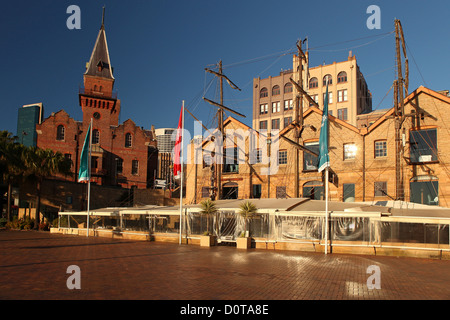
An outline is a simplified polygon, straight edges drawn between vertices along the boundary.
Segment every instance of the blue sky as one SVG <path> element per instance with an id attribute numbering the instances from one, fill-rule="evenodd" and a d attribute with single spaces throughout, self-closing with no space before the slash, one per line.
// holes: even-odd
<path id="1" fill-rule="evenodd" d="M 211 100 L 217 99 L 217 85 L 213 82 L 205 94 L 205 86 L 214 78 L 203 69 L 223 60 L 224 72 L 242 91 L 233 90 L 225 85 L 225 104 L 248 117 L 238 119 L 251 126 L 252 114 L 252 78 L 274 76 L 282 69 L 292 69 L 292 54 L 280 55 L 294 49 L 296 41 L 307 36 L 309 40 L 311 66 L 347 59 L 349 49 L 353 51 L 373 95 L 373 108 L 384 109 L 392 107 L 392 93 L 385 97 L 395 77 L 395 35 L 374 37 L 394 30 L 394 18 L 401 19 L 409 51 L 410 69 L 410 92 L 423 84 L 434 90 L 450 89 L 450 84 L 445 75 L 449 73 L 450 33 L 450 12 L 448 1 L 371 1 L 357 0 L 335 1 L 198 0 L 106 1 L 91 0 L 51 1 L 19 1 L 3 3 L 0 13 L 1 108 L 0 129 L 16 133 L 18 108 L 25 104 L 44 102 L 45 117 L 64 108 L 75 120 L 82 120 L 81 109 L 78 104 L 78 89 L 82 84 L 85 65 L 89 58 L 101 23 L 102 7 L 106 5 L 106 32 L 116 82 L 115 86 L 122 106 L 120 122 L 130 119 L 147 129 L 151 127 L 176 127 L 182 99 L 186 101 L 186 106 L 209 127 L 213 126 L 212 117 L 216 111 L 200 98 L 204 95 Z M 81 30 L 70 30 L 66 27 L 67 7 L 74 4 L 81 8 Z M 367 7 L 374 4 L 381 8 L 381 30 L 370 30 L 366 27 Z M 186 115 L 187 123 L 194 120 Z"/>

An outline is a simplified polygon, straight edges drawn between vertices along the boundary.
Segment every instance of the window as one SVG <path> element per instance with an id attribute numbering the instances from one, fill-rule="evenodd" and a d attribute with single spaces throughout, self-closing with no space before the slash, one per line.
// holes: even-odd
<path id="1" fill-rule="evenodd" d="M 132 135 L 131 133 L 127 133 L 125 137 L 125 147 L 129 148 L 132 147 Z"/>
<path id="2" fill-rule="evenodd" d="M 257 164 L 262 162 L 262 150 L 260 149 L 254 149 L 253 154 L 252 152 L 252 156 L 251 163 L 253 164 Z"/>
<path id="3" fill-rule="evenodd" d="M 223 162 L 223 172 L 228 173 L 239 173 L 238 154 L 238 149 L 236 148 L 227 148 L 225 151 Z"/>
<path id="4" fill-rule="evenodd" d="M 284 164 L 287 164 L 287 150 L 279 150 L 278 153 L 278 164 L 280 165 Z"/>
<path id="5" fill-rule="evenodd" d="M 426 130 L 419 130 L 410 132 L 410 157 L 412 163 L 418 163 L 438 161 L 437 152 L 437 129 L 428 129 Z"/>
<path id="6" fill-rule="evenodd" d="M 343 201 L 346 202 L 355 202 L 355 184 L 343 184 Z"/>
<path id="7" fill-rule="evenodd" d="M 318 101 L 319 99 L 317 94 L 313 95 L 311 95 L 311 97 L 318 105 Z M 315 104 L 311 103 L 309 105 L 310 107 L 314 105 Z"/>
<path id="8" fill-rule="evenodd" d="M 275 85 L 272 89 L 272 94 L 273 96 L 281 94 L 280 93 L 280 87 L 277 85 Z"/>
<path id="9" fill-rule="evenodd" d="M 309 84 L 309 88 L 318 88 L 318 79 L 315 77 L 314 77 L 310 79 Z"/>
<path id="10" fill-rule="evenodd" d="M 284 93 L 289 93 L 293 92 L 293 87 L 292 83 L 289 82 L 285 84 L 284 89 Z"/>
<path id="11" fill-rule="evenodd" d="M 116 158 L 116 174 L 122 174 L 123 172 L 123 159 L 119 158 Z"/>
<path id="12" fill-rule="evenodd" d="M 347 73 L 344 71 L 343 71 L 339 73 L 337 77 L 337 81 L 338 83 L 342 83 L 347 82 Z"/>
<path id="13" fill-rule="evenodd" d="M 279 199 L 285 199 L 287 198 L 286 187 L 287 186 L 277 186 L 276 189 L 276 198 Z"/>
<path id="14" fill-rule="evenodd" d="M 266 130 L 268 129 L 267 126 L 267 120 L 263 120 L 265 121 L 260 121 L 260 128 L 258 129 L 262 130 Z"/>
<path id="15" fill-rule="evenodd" d="M 439 183 L 437 178 L 433 176 L 418 176 L 411 179 L 410 184 L 410 202 L 417 203 L 429 205 L 439 205 Z"/>
<path id="16" fill-rule="evenodd" d="M 261 104 L 260 107 L 260 114 L 267 114 L 268 112 L 268 104 Z"/>
<path id="17" fill-rule="evenodd" d="M 91 159 L 91 169 L 96 169 L 92 171 L 96 172 L 96 170 L 98 167 L 98 157 L 94 156 L 92 156 Z"/>
<path id="18" fill-rule="evenodd" d="M 99 144 L 100 140 L 100 132 L 96 129 L 95 128 L 92 132 L 92 144 Z"/>
<path id="19" fill-rule="evenodd" d="M 348 160 L 355 159 L 356 155 L 357 148 L 355 144 L 354 143 L 350 143 L 348 144 L 344 144 L 344 160 Z"/>
<path id="20" fill-rule="evenodd" d="M 318 170 L 318 157 L 313 155 L 312 154 L 305 151 L 303 153 L 303 170 L 306 171 L 314 171 Z M 317 154 L 319 153 L 319 142 L 311 142 L 309 143 L 305 143 L 304 146 L 309 150 Z"/>
<path id="21" fill-rule="evenodd" d="M 332 85 L 332 76 L 329 74 L 328 74 L 324 76 L 323 81 L 323 86 L 326 86 L 327 84 L 327 79 L 328 81 L 328 85 Z"/>
<path id="22" fill-rule="evenodd" d="M 333 103 L 333 92 L 328 92 L 328 103 L 331 104 Z M 326 94 L 327 93 L 323 93 L 323 100 L 325 104 Z"/>
<path id="23" fill-rule="evenodd" d="M 303 196 L 304 198 L 308 198 L 314 200 L 320 200 L 324 199 L 324 186 L 322 181 L 312 181 L 305 183 L 303 186 Z"/>
<path id="24" fill-rule="evenodd" d="M 71 166 L 71 167 L 73 166 L 72 155 L 73 154 L 67 153 L 64 154 L 65 160 L 66 158 L 69 162 L 70 160 Z"/>
<path id="25" fill-rule="evenodd" d="M 292 99 L 288 99 L 290 100 L 285 100 L 284 103 L 284 110 L 294 109 L 293 108 L 293 104 Z"/>
<path id="26" fill-rule="evenodd" d="M 137 160 L 132 160 L 132 169 L 131 173 L 134 175 L 138 175 L 139 171 L 139 161 Z"/>
<path id="27" fill-rule="evenodd" d="M 272 119 L 272 125 L 271 129 L 273 130 L 276 129 L 280 129 L 280 119 Z"/>
<path id="28" fill-rule="evenodd" d="M 272 105 L 272 113 L 280 112 L 280 102 L 273 102 Z"/>
<path id="29" fill-rule="evenodd" d="M 253 187 L 253 198 L 261 198 L 262 191 L 261 184 L 254 184 Z"/>
<path id="30" fill-rule="evenodd" d="M 63 125 L 59 125 L 57 128 L 57 135 L 56 139 L 61 141 L 65 139 L 65 127 Z"/>
<path id="31" fill-rule="evenodd" d="M 387 195 L 387 182 L 383 181 L 384 182 L 381 182 L 378 181 L 374 183 L 374 196 L 377 197 L 383 197 Z"/>
<path id="32" fill-rule="evenodd" d="M 379 141 L 375 141 L 374 144 L 374 156 L 375 158 L 386 157 L 387 155 L 387 141 L 385 140 L 381 140 Z"/>
<path id="33" fill-rule="evenodd" d="M 348 117 L 347 108 L 341 108 L 343 109 L 338 109 L 338 119 L 346 121 L 348 120 Z"/>
<path id="34" fill-rule="evenodd" d="M 338 102 L 344 102 L 348 101 L 347 90 L 348 89 L 343 89 L 345 90 L 338 90 Z"/>
<path id="35" fill-rule="evenodd" d="M 284 128 L 287 128 L 285 127 L 289 126 L 290 123 L 292 123 L 292 117 L 285 117 L 284 120 Z"/>
<path id="36" fill-rule="evenodd" d="M 268 97 L 268 89 L 264 87 L 264 89 L 263 87 L 260 91 L 260 98 Z"/>

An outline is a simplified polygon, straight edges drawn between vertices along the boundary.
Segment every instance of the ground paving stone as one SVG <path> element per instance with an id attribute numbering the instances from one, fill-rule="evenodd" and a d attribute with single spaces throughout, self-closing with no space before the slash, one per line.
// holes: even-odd
<path id="1" fill-rule="evenodd" d="M 280 251 L 255 249 L 241 250 L 231 246 L 219 246 L 208 248 L 191 245 L 100 238 L 53 234 L 46 232 L 18 231 L 0 231 L 0 300 L 35 300 L 48 299 L 89 300 L 94 299 L 113 300 L 276 300 L 450 300 L 450 261 L 427 259 L 332 254 L 328 255 L 293 251 Z M 66 272 L 69 265 L 78 265 L 81 271 L 81 290 L 68 290 L 66 283 L 69 276 Z M 366 268 L 374 264 L 380 268 L 381 289 L 368 289 Z"/>

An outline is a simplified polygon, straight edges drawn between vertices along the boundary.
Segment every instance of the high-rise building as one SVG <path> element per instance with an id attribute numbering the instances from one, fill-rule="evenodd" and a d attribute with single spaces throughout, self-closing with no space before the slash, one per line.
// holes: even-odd
<path id="1" fill-rule="evenodd" d="M 36 125 L 41 123 L 43 119 L 43 103 L 36 103 L 34 104 L 25 105 L 18 110 L 17 132 L 18 142 L 27 146 L 36 146 L 37 142 L 37 138 Z"/>
<path id="2" fill-rule="evenodd" d="M 303 67 L 302 75 L 303 87 L 308 94 L 322 109 L 327 85 L 329 94 L 329 114 L 352 125 L 357 126 L 357 115 L 372 111 L 372 97 L 362 73 L 353 54 L 350 52 L 347 60 L 326 65 L 322 65 L 310 68 Z M 293 61 L 293 69 L 280 72 L 279 76 L 269 77 L 264 79 L 254 78 L 253 109 L 253 126 L 255 130 L 265 129 L 269 130 L 286 128 L 293 120 L 294 114 L 294 103 L 297 90 L 291 82 L 291 78 L 298 83 L 299 75 L 299 59 L 294 54 Z M 312 104 L 307 99 L 303 97 L 303 109 L 304 113 Z"/>

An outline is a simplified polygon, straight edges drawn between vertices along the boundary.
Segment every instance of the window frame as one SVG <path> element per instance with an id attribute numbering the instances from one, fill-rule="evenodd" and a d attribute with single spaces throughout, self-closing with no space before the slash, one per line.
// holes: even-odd
<path id="1" fill-rule="evenodd" d="M 261 88 L 260 93 L 260 98 L 264 98 L 268 97 L 268 89 L 266 87 L 262 87 L 264 88 Z"/>
<path id="2" fill-rule="evenodd" d="M 125 138 L 125 148 L 132 148 L 133 146 L 133 136 L 130 132 L 126 133 Z"/>
<path id="3" fill-rule="evenodd" d="M 318 88 L 318 78 L 316 77 L 314 77 L 310 79 L 309 82 L 309 87 L 310 89 L 317 88 Z"/>
<path id="4" fill-rule="evenodd" d="M 340 83 L 346 83 L 348 81 L 347 78 L 347 73 L 346 71 L 342 71 L 338 73 L 337 77 L 337 81 L 338 85 Z"/>
<path id="5" fill-rule="evenodd" d="M 56 139 L 58 141 L 65 141 L 65 126 L 61 124 L 57 126 Z"/>
<path id="6" fill-rule="evenodd" d="M 288 153 L 286 149 L 283 149 L 278 151 L 278 165 L 286 165 L 288 162 Z"/>
<path id="7" fill-rule="evenodd" d="M 276 96 L 281 94 L 281 89 L 279 85 L 274 85 L 272 88 L 272 96 Z"/>
<path id="8" fill-rule="evenodd" d="M 352 143 L 344 143 L 343 146 L 343 160 L 346 161 L 350 160 L 354 160 L 356 159 L 357 147 L 355 143 L 351 142 Z M 354 150 L 347 150 L 348 147 L 350 147 Z"/>
<path id="9" fill-rule="evenodd" d="M 385 139 L 381 140 L 378 140 L 374 141 L 374 157 L 375 159 L 386 158 L 387 156 L 387 140 Z M 385 144 L 384 145 L 384 147 L 380 148 L 376 147 L 378 146 L 376 145 L 381 143 Z M 379 154 L 381 150 L 382 154 Z"/>

